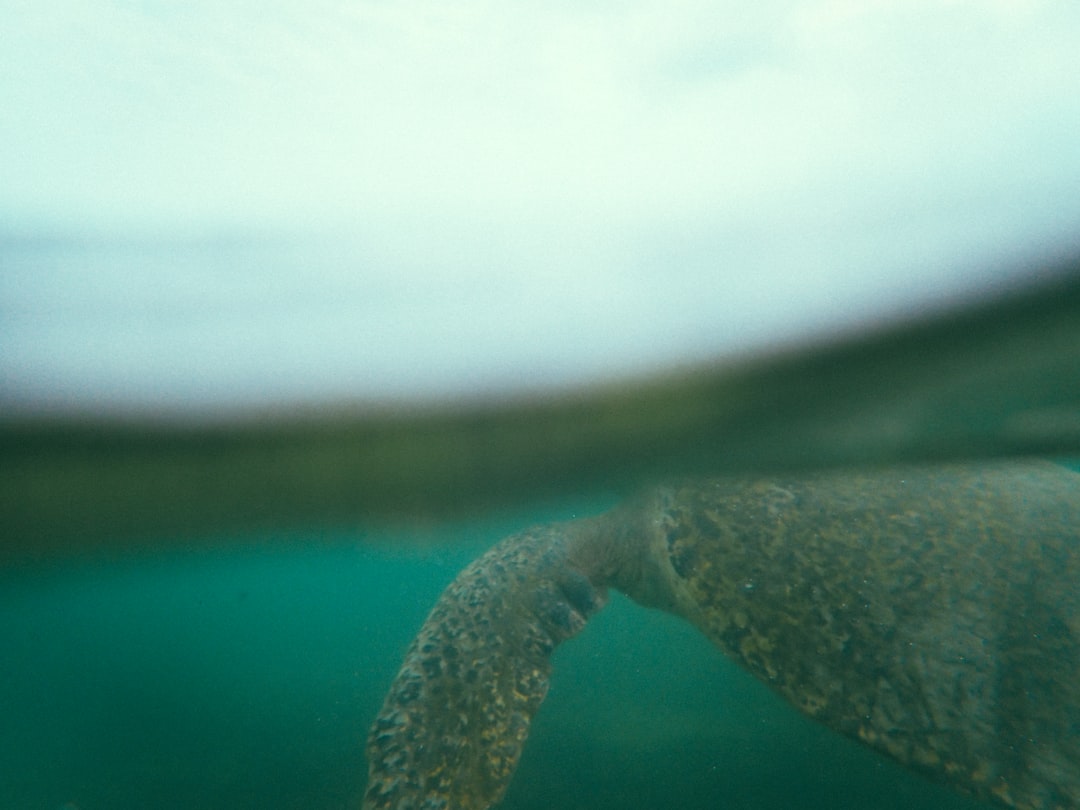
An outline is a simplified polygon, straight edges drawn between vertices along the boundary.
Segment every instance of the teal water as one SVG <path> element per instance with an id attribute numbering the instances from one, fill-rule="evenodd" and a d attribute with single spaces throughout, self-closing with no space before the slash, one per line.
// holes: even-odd
<path id="1" fill-rule="evenodd" d="M 342 808 L 358 806 L 366 771 L 362 741 L 407 645 L 441 590 L 475 554 L 528 519 L 514 515 L 504 520 L 446 529 L 438 546 L 353 534 L 245 538 L 242 551 L 178 554 L 7 576 L 0 586 L 0 645 L 6 661 L 0 673 L 0 808 L 95 810 L 99 808 Z M 634 807 L 681 808 L 973 808 L 979 806 L 929 783 L 806 720 L 729 662 L 689 625 L 615 595 L 610 606 L 556 653 L 554 680 L 504 805 L 513 810 Z"/>

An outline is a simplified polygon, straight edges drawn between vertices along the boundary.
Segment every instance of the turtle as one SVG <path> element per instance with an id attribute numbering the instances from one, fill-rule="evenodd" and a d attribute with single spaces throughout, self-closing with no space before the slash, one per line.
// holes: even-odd
<path id="1" fill-rule="evenodd" d="M 1049 461 L 1017 460 L 679 481 L 652 487 L 602 515 L 529 528 L 502 541 L 463 570 L 442 594 L 407 653 L 367 739 L 369 778 L 363 801 L 364 810 L 483 810 L 500 802 L 518 762 L 533 718 L 547 692 L 553 649 L 580 631 L 615 588 L 643 605 L 671 612 L 691 622 L 719 648 L 810 717 L 931 778 L 999 806 L 1029 810 L 1080 808 L 1080 473 Z"/>

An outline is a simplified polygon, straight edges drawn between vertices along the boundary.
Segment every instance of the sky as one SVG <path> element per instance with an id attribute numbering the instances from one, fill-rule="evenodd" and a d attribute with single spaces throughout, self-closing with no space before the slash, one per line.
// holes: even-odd
<path id="1" fill-rule="evenodd" d="M 737 359 L 919 313 L 1028 279 L 1034 262 L 1077 248 L 1080 215 L 1080 5 L 1070 0 L 803 0 L 796 2 L 376 2 L 331 0 L 173 3 L 88 1 L 8 4 L 0 77 L 0 410 L 196 412 L 343 401 L 378 402 L 500 397 L 619 379 L 693 362 Z"/>

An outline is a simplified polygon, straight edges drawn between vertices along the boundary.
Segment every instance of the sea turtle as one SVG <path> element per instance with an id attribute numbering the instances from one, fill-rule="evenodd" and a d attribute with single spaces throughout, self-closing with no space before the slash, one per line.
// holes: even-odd
<path id="1" fill-rule="evenodd" d="M 410 649 L 369 735 L 370 776 L 364 806 L 370 810 L 480 810 L 500 801 L 519 758 L 532 719 L 546 693 L 552 650 L 605 604 L 607 587 L 688 619 L 723 650 L 806 714 L 916 770 L 983 799 L 1021 809 L 1080 808 L 1080 475 L 1051 462 L 999 463 L 686 482 L 655 489 L 600 517 L 532 528 L 506 539 L 465 569 L 440 598 Z"/>

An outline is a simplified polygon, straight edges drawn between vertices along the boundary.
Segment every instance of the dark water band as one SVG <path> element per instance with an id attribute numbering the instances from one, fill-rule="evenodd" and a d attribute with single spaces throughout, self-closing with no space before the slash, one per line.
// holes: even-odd
<path id="1" fill-rule="evenodd" d="M 485 510 L 592 492 L 620 494 L 666 476 L 780 471 L 853 465 L 1026 455 L 1080 456 L 1080 257 L 1032 269 L 1028 276 L 1041 282 L 968 308 L 825 345 L 733 366 L 698 368 L 650 380 L 547 399 L 408 413 L 333 412 L 192 425 L 93 419 L 0 420 L 0 566 L 167 543 L 166 537 L 206 537 L 236 529 L 347 525 L 474 515 Z"/>

